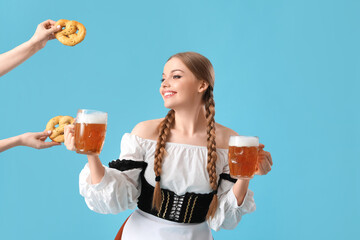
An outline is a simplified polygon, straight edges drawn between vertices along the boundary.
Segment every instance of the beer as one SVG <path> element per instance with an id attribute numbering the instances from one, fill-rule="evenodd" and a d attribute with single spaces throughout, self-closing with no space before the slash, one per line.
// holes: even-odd
<path id="1" fill-rule="evenodd" d="M 104 143 L 106 133 L 107 121 L 107 113 L 97 111 L 87 110 L 79 110 L 76 120 L 75 127 L 75 148 L 77 153 L 86 154 L 100 154 Z"/>
<path id="2" fill-rule="evenodd" d="M 252 179 L 257 169 L 258 150 L 259 142 L 258 137 L 238 136 L 231 136 L 229 142 L 229 147 L 228 158 L 230 171 L 230 175 L 234 178 L 239 178 L 248 179 Z"/>

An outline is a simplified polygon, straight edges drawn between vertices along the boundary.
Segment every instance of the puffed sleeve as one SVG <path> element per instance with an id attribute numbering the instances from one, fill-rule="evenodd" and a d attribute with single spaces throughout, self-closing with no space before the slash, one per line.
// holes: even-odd
<path id="1" fill-rule="evenodd" d="M 108 214 L 116 214 L 124 210 L 137 208 L 137 200 L 140 194 L 140 173 L 142 170 L 141 165 L 145 164 L 144 159 L 144 150 L 142 146 L 142 139 L 134 135 L 126 133 L 122 138 L 121 143 L 121 151 L 119 159 L 110 163 L 109 167 L 105 166 L 105 174 L 101 181 L 97 184 L 91 184 L 90 170 L 88 164 L 86 164 L 79 177 L 79 183 L 80 193 L 85 199 L 87 206 L 92 210 L 99 213 Z"/>
<path id="2" fill-rule="evenodd" d="M 219 201 L 218 208 L 216 212 L 214 217 L 207 221 L 211 228 L 216 231 L 220 230 L 220 228 L 229 229 L 234 229 L 240 221 L 243 215 L 255 211 L 256 207 L 253 196 L 255 195 L 249 188 L 241 205 L 238 206 L 236 198 L 232 190 L 232 188 L 236 180 L 231 178 L 229 174 L 229 167 L 226 160 L 223 172 L 220 176 L 220 184 L 218 190 L 218 195 Z M 227 159 L 227 156 L 221 156 L 224 157 Z"/>

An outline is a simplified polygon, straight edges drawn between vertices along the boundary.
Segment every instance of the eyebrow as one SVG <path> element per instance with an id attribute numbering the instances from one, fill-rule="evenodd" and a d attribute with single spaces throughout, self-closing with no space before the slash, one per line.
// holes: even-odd
<path id="1" fill-rule="evenodd" d="M 185 72 L 183 70 L 179 69 L 175 69 L 170 72 L 172 73 L 176 71 L 178 71 Z M 163 72 L 162 75 L 165 75 Z"/>

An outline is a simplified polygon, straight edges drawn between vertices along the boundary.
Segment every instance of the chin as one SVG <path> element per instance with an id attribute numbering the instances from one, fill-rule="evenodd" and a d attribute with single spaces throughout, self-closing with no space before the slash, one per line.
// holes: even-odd
<path id="1" fill-rule="evenodd" d="M 173 109 L 173 106 L 169 104 L 164 103 L 164 107 L 169 109 Z"/>
<path id="2" fill-rule="evenodd" d="M 173 109 L 176 108 L 177 105 L 172 103 L 168 102 L 165 101 L 164 103 L 164 107 L 169 109 Z"/>

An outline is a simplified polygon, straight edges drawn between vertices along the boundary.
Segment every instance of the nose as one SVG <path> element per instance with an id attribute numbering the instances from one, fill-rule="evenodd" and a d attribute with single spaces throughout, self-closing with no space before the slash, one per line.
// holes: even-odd
<path id="1" fill-rule="evenodd" d="M 163 78 L 164 80 L 161 84 L 162 87 L 169 87 L 169 81 L 165 78 Z"/>

